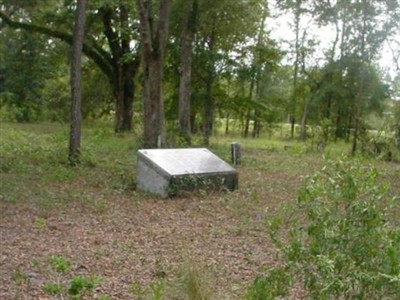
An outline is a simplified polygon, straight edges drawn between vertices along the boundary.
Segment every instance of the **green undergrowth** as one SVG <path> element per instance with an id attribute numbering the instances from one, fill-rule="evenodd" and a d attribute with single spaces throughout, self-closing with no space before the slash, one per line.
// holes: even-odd
<path id="1" fill-rule="evenodd" d="M 134 171 L 136 147 L 132 138 L 90 129 L 83 131 L 81 150 L 82 155 L 81 162 L 78 166 L 69 166 L 67 158 L 68 152 L 68 132 L 64 127 L 58 126 L 54 127 L 38 125 L 10 127 L 1 125 L 0 130 L 0 153 L 1 201 L 16 203 L 27 201 L 33 202 L 44 207 L 54 207 L 76 202 L 80 203 L 101 202 L 101 198 L 116 194 L 129 193 L 134 189 Z"/>
<path id="2" fill-rule="evenodd" d="M 0 201 L 11 203 L 28 201 L 36 203 L 44 207 L 49 207 L 74 203 L 85 203 L 96 202 L 102 208 L 106 198 L 115 195 L 128 195 L 131 199 L 139 196 L 135 193 L 136 161 L 136 152 L 139 147 L 139 139 L 134 133 L 115 134 L 110 127 L 103 124 L 86 127 L 82 130 L 81 162 L 78 166 L 72 167 L 68 164 L 67 156 L 68 150 L 68 138 L 69 129 L 67 125 L 55 124 L 23 124 L 1 123 L 0 128 L 0 166 L 1 188 Z M 294 140 L 261 138 L 257 139 L 226 136 L 222 135 L 211 139 L 210 149 L 227 162 L 231 162 L 230 144 L 236 141 L 240 143 L 242 155 L 241 163 L 238 167 L 239 172 L 263 171 L 284 173 L 286 176 L 301 177 L 308 171 L 316 169 L 323 163 L 324 159 L 338 157 L 350 149 L 348 144 L 340 143 L 327 145 L 323 152 L 319 151 L 313 141 L 302 143 Z M 396 168 L 388 168 L 389 179 L 398 174 Z M 197 144 L 192 147 L 204 147 L 204 145 Z"/>
<path id="3" fill-rule="evenodd" d="M 328 161 L 322 169 L 311 176 L 309 176 L 298 193 L 298 201 L 287 205 L 283 210 L 268 221 L 271 239 L 278 251 L 281 266 L 271 268 L 265 275 L 257 277 L 249 288 L 246 298 L 250 300 L 265 299 L 275 299 L 279 297 L 297 297 L 299 288 L 307 299 L 400 299 L 400 228 L 396 223 L 400 209 L 399 204 L 399 195 L 393 196 L 389 193 L 389 186 L 382 178 L 379 171 L 375 167 L 347 157 Z"/>

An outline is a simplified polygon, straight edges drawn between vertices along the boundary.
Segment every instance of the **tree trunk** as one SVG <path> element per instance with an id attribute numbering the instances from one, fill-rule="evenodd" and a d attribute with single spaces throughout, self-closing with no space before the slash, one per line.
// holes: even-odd
<path id="1" fill-rule="evenodd" d="M 261 128 L 260 116 L 258 111 L 256 110 L 255 109 L 254 116 L 254 120 L 253 127 L 252 138 L 258 138 Z"/>
<path id="2" fill-rule="evenodd" d="M 77 4 L 73 37 L 71 68 L 71 122 L 69 146 L 69 161 L 71 164 L 75 164 L 79 162 L 80 154 L 81 126 L 81 62 L 82 50 L 84 35 L 86 0 L 77 0 Z"/>
<path id="3" fill-rule="evenodd" d="M 245 118 L 245 122 L 244 126 L 243 137 L 247 138 L 248 136 L 250 125 L 250 110 L 248 110 L 246 115 Z"/>
<path id="4" fill-rule="evenodd" d="M 247 138 L 249 133 L 251 117 L 251 109 L 248 109 L 246 115 L 244 133 L 244 137 Z M 252 77 L 250 82 L 249 95 L 249 100 L 252 101 L 253 99 L 253 93 L 255 85 L 255 81 L 254 77 Z"/>
<path id="5" fill-rule="evenodd" d="M 113 73 L 109 76 L 111 85 L 113 89 L 113 93 L 115 105 L 115 132 L 131 131 L 132 127 L 132 118 L 133 114 L 132 107 L 134 96 L 134 84 L 133 80 L 139 67 L 140 60 L 138 55 L 132 60 L 126 62 L 126 55 L 131 52 L 129 44 L 130 42 L 129 37 L 125 34 L 120 34 L 115 31 L 113 20 L 117 19 L 119 21 L 121 28 L 126 28 L 130 25 L 128 24 L 129 14 L 126 6 L 121 3 L 118 7 L 118 14 L 110 7 L 104 7 L 100 10 L 104 29 L 103 32 L 107 39 L 110 49 L 112 55 L 110 61 Z"/>
<path id="6" fill-rule="evenodd" d="M 300 50 L 299 35 L 300 27 L 301 5 L 301 0 L 296 0 L 295 13 L 294 11 L 295 17 L 295 59 L 294 63 L 293 82 L 293 89 L 291 103 L 290 111 L 291 131 L 291 138 L 293 139 L 294 137 L 295 119 L 297 99 L 297 88 L 298 74 L 300 55 Z"/>
<path id="7" fill-rule="evenodd" d="M 190 123 L 191 133 L 197 133 L 198 131 L 198 129 L 196 123 L 196 119 L 197 113 L 195 111 L 191 111 L 190 116 Z"/>
<path id="8" fill-rule="evenodd" d="M 133 81 L 137 71 L 139 63 L 136 61 L 131 63 L 118 66 L 118 70 L 116 70 L 117 78 L 113 84 L 112 82 L 113 90 L 113 94 L 115 101 L 115 132 L 124 132 L 132 130 L 133 126 L 132 122 L 133 114 L 133 109 L 132 107 L 134 98 L 135 86 Z"/>
<path id="9" fill-rule="evenodd" d="M 305 141 L 306 139 L 307 129 L 306 127 L 307 119 L 309 112 L 310 108 L 311 100 L 312 95 L 316 93 L 319 89 L 319 85 L 321 85 L 317 82 L 316 81 L 313 85 L 309 95 L 307 97 L 304 104 L 304 108 L 302 117 L 301 122 L 301 132 L 300 139 L 301 141 Z"/>
<path id="10" fill-rule="evenodd" d="M 291 138 L 295 137 L 294 136 L 295 128 L 295 123 L 296 121 L 294 116 L 292 115 L 290 115 L 289 118 L 290 125 L 291 129 L 290 130 L 291 134 Z"/>
<path id="11" fill-rule="evenodd" d="M 164 105 L 162 94 L 162 88 L 161 84 L 162 78 L 162 61 L 155 59 L 147 61 L 144 73 L 144 89 L 145 93 L 144 106 L 144 148 L 160 148 L 164 146 L 165 136 L 165 128 Z"/>
<path id="12" fill-rule="evenodd" d="M 206 82 L 206 92 L 204 106 L 204 118 L 203 123 L 204 129 L 203 127 L 204 133 L 204 142 L 207 146 L 209 143 L 209 139 L 212 134 L 213 126 L 214 114 L 214 103 L 212 95 L 213 75 L 214 74 L 209 74 L 209 78 Z"/>
<path id="13" fill-rule="evenodd" d="M 228 112 L 226 115 L 225 130 L 225 135 L 229 134 L 229 127 L 230 119 L 230 115 Z"/>
<path id="14" fill-rule="evenodd" d="M 188 14 L 186 23 L 182 32 L 181 49 L 180 71 L 179 94 L 179 117 L 180 131 L 187 144 L 191 144 L 191 131 L 190 108 L 191 86 L 191 69 L 192 55 L 193 43 L 197 13 L 197 0 L 188 0 Z"/>
<path id="15" fill-rule="evenodd" d="M 164 53 L 167 39 L 169 0 L 161 0 L 160 2 L 157 25 L 153 23 L 155 17 L 152 13 L 152 4 L 150 0 L 137 0 L 138 9 L 140 17 L 141 44 L 143 56 L 144 80 L 144 137 L 143 146 L 146 148 L 159 148 L 165 146 L 165 123 L 164 106 L 162 89 L 163 65 Z"/>
<path id="16" fill-rule="evenodd" d="M 361 57 L 360 62 L 361 63 L 360 67 L 360 71 L 359 84 L 357 94 L 355 98 L 355 124 L 353 140 L 351 153 L 354 157 L 357 149 L 357 144 L 360 127 L 361 120 L 361 112 L 364 100 L 365 78 L 365 63 L 366 57 L 365 59 L 366 54 L 365 47 L 366 39 L 365 41 L 367 26 L 367 10 L 365 6 L 365 2 L 363 2 L 364 5 L 362 11 L 363 15 L 363 19 L 361 35 L 361 46 L 360 53 Z"/>
<path id="17" fill-rule="evenodd" d="M 215 71 L 214 60 L 215 33 L 214 27 L 209 37 L 208 44 L 209 57 L 210 56 L 208 64 L 208 72 L 207 77 L 205 82 L 206 86 L 204 106 L 203 130 L 204 136 L 204 142 L 207 146 L 209 143 L 209 139 L 212 134 L 213 129 L 214 115 L 214 100 L 212 94 L 212 90 L 214 82 L 214 75 Z"/>
<path id="18" fill-rule="evenodd" d="M 353 119 L 351 115 L 350 115 L 348 119 L 348 123 L 346 127 L 346 135 L 345 140 L 347 143 L 350 142 L 351 133 L 351 129 L 353 121 Z"/>
<path id="19" fill-rule="evenodd" d="M 343 129 L 343 125 L 342 127 L 341 122 L 340 109 L 339 109 L 336 117 L 336 121 L 335 136 L 335 142 L 336 142 L 338 138 L 344 138 Z"/>
<path id="20" fill-rule="evenodd" d="M 300 140 L 303 141 L 307 140 L 306 139 L 306 133 L 307 135 L 306 128 L 306 122 L 308 114 L 309 108 L 310 98 L 309 100 L 310 96 L 308 96 L 305 101 L 304 106 L 303 114 L 302 117 L 300 127 L 301 132 L 300 136 Z"/>

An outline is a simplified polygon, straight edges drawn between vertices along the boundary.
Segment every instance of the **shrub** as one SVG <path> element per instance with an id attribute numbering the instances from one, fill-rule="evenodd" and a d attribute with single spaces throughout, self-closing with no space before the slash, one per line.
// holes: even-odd
<path id="1" fill-rule="evenodd" d="M 247 299 L 273 299 L 277 296 L 287 295 L 291 292 L 290 286 L 301 287 L 308 298 L 317 299 L 400 299 L 400 229 L 395 227 L 392 223 L 390 210 L 395 199 L 388 196 L 387 187 L 380 181 L 377 170 L 369 166 L 365 167 L 358 162 L 345 159 L 330 162 L 319 172 L 308 179 L 304 187 L 299 191 L 298 200 L 295 206 L 289 209 L 290 214 L 276 218 L 269 223 L 272 239 L 277 248 L 282 261 L 280 267 L 274 268 L 264 276 L 256 279 L 248 290 Z M 279 285 L 277 281 L 288 282 L 287 286 Z"/>

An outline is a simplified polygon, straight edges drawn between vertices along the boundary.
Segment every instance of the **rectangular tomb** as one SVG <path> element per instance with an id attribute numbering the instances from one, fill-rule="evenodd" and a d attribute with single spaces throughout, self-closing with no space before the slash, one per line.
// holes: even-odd
<path id="1" fill-rule="evenodd" d="M 144 149 L 138 151 L 138 161 L 137 166 L 138 170 L 137 183 L 139 189 L 164 197 L 172 196 L 181 190 L 193 190 L 197 188 L 207 188 L 235 190 L 238 186 L 238 173 L 234 168 L 207 149 L 205 148 L 187 148 L 183 149 Z"/>

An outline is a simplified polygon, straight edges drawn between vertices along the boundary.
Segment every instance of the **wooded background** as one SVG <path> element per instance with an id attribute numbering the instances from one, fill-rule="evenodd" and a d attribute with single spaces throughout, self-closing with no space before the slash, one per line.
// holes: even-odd
<path id="1" fill-rule="evenodd" d="M 257 0 L 136 0 L 89 0 L 86 7 L 84 28 L 82 67 L 82 99 L 81 110 L 83 119 L 115 118 L 114 127 L 116 132 L 135 130 L 143 133 L 143 147 L 160 147 L 171 146 L 168 136 L 180 137 L 178 143 L 190 145 L 192 134 L 201 134 L 206 145 L 217 126 L 224 127 L 227 134 L 233 127 L 244 136 L 256 137 L 279 123 L 291 123 L 290 137 L 306 140 L 312 127 L 319 126 L 324 141 L 342 139 L 351 141 L 355 152 L 364 132 L 374 128 L 396 142 L 400 139 L 400 113 L 399 102 L 400 92 L 400 43 L 396 36 L 400 27 L 400 3 L 395 0 L 376 1 L 368 0 L 279 0 L 275 1 Z M 0 103 L 2 120 L 23 122 L 48 121 L 76 122 L 71 116 L 70 70 L 72 47 L 78 36 L 75 19 L 81 0 L 0 0 Z M 267 23 L 279 15 L 286 15 L 294 34 L 289 47 L 271 38 L 271 31 Z M 328 35 L 334 37 L 322 57 L 316 55 L 321 48 L 321 42 L 314 33 L 322 28 L 332 28 Z M 391 49 L 392 73 L 384 72 L 378 63 L 384 44 Z M 275 15 L 270 14 L 273 3 Z M 304 19 L 315 24 L 310 27 Z"/>

